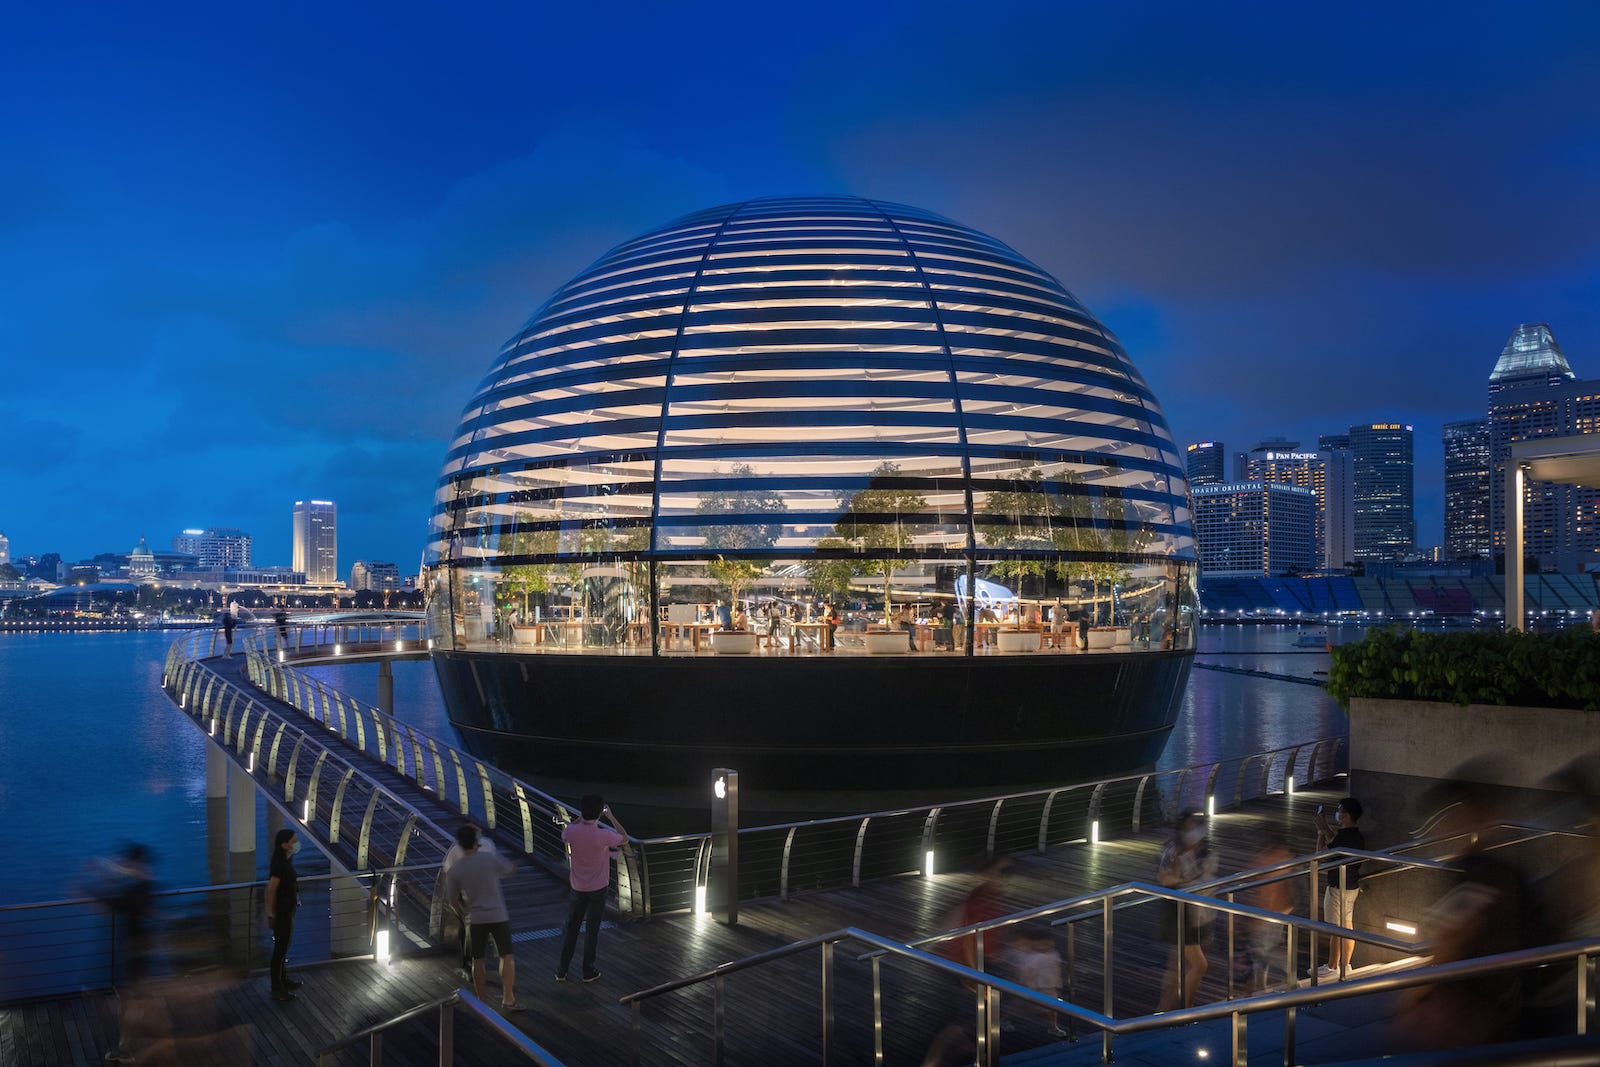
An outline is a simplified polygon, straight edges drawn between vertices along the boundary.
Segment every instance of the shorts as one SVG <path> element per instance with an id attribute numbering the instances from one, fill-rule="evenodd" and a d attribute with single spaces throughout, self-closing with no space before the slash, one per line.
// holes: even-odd
<path id="1" fill-rule="evenodd" d="M 1341 890 L 1335 886 L 1329 886 L 1325 891 L 1322 906 L 1322 921 L 1347 928 L 1354 928 L 1354 912 L 1356 899 L 1360 892 L 1359 888 Z"/>
<path id="2" fill-rule="evenodd" d="M 492 937 L 499 959 L 510 959 L 513 952 L 509 920 L 495 923 L 472 923 L 470 929 L 472 959 L 477 960 L 485 959 L 487 943 Z"/>

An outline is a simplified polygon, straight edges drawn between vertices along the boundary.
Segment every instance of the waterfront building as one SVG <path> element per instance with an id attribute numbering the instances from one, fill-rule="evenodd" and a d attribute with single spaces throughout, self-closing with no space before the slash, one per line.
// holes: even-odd
<path id="1" fill-rule="evenodd" d="M 352 590 L 363 591 L 379 591 L 394 590 L 401 587 L 401 580 L 397 563 L 378 561 L 358 561 L 353 563 L 348 584 Z"/>
<path id="2" fill-rule="evenodd" d="M 1316 503 L 1314 522 L 1314 568 L 1341 569 L 1350 561 L 1353 514 L 1350 507 L 1352 470 L 1349 452 L 1344 450 L 1300 451 L 1298 442 L 1275 438 L 1236 458 L 1236 482 L 1270 482 L 1295 485 L 1312 490 Z"/>
<path id="3" fill-rule="evenodd" d="M 554 294 L 501 350 L 466 407 L 441 469 L 426 560 L 433 659 L 451 718 L 470 746 L 540 773 L 692 787 L 696 806 L 711 766 L 732 766 L 768 788 L 839 788 L 845 782 L 982 790 L 1152 757 L 1169 731 L 1192 652 L 1196 558 L 1184 464 L 1153 392 L 1113 334 L 1055 279 L 997 239 L 924 211 L 847 196 L 750 201 L 693 214 L 616 247 Z M 1085 641 L 1121 649 L 1117 655 L 1078 655 L 1067 620 L 1092 626 Z M 1054 714 L 1065 691 L 1083 707 L 1111 713 Z"/>
<path id="4" fill-rule="evenodd" d="M 1316 569 L 1316 495 L 1310 487 L 1271 481 L 1251 481 L 1192 487 L 1193 521 L 1203 574 L 1208 577 L 1278 576 Z"/>
<path id="5" fill-rule="evenodd" d="M 1413 554 L 1416 538 L 1414 507 L 1414 426 L 1397 422 L 1377 422 L 1350 427 L 1349 435 L 1352 458 L 1354 529 L 1353 559 L 1360 562 L 1402 560 Z"/>
<path id="6" fill-rule="evenodd" d="M 1489 509 L 1493 553 L 1503 557 L 1506 544 L 1506 466 L 1514 442 L 1540 437 L 1600 433 L 1600 380 L 1578 380 L 1547 323 L 1519 324 L 1507 342 L 1491 374 L 1488 387 L 1490 448 Z M 1600 489 L 1529 480 L 1524 490 L 1524 556 L 1537 558 L 1541 569 L 1569 572 L 1600 566 Z"/>
<path id="7" fill-rule="evenodd" d="M 206 529 L 187 528 L 172 538 L 172 549 L 174 553 L 195 557 L 196 565 L 199 569 L 248 568 L 252 566 L 252 536 L 238 528 L 214 527 Z"/>
<path id="8" fill-rule="evenodd" d="M 138 543 L 129 555 L 126 568 L 128 576 L 135 579 L 154 578 L 157 572 L 156 558 L 142 535 Z"/>
<path id="9" fill-rule="evenodd" d="M 1351 448 L 1351 438 L 1349 433 L 1336 434 L 1319 434 L 1318 445 L 1318 451 L 1342 450 L 1347 451 Z"/>
<path id="10" fill-rule="evenodd" d="M 10 554 L 9 541 L 2 530 L 0 533 L 0 564 L 10 564 Z"/>
<path id="11" fill-rule="evenodd" d="M 307 500 L 294 502 L 292 570 L 304 573 L 309 584 L 332 585 L 338 583 L 337 548 L 337 507 L 332 501 Z"/>
<path id="12" fill-rule="evenodd" d="M 1488 419 L 1472 419 L 1445 423 L 1443 429 L 1444 475 L 1444 541 L 1441 554 L 1445 560 L 1487 557 L 1491 554 L 1490 500 L 1491 442 L 1490 426 Z"/>
<path id="13" fill-rule="evenodd" d="M 1225 445 L 1221 442 L 1200 442 L 1187 445 L 1187 476 L 1190 486 L 1206 484 L 1219 484 L 1226 480 L 1225 459 Z"/>

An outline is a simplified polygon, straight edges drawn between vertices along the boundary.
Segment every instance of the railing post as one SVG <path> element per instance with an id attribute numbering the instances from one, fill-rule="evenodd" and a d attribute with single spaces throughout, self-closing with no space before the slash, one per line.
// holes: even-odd
<path id="1" fill-rule="evenodd" d="M 993 860 L 995 853 L 998 822 L 1004 799 L 996 799 L 989 823 L 986 846 L 986 859 Z"/>
<path id="2" fill-rule="evenodd" d="M 1248 1023 L 1247 1018 L 1242 1012 L 1236 1011 L 1232 1013 L 1232 1061 L 1233 1067 L 1248 1067 Z"/>
<path id="3" fill-rule="evenodd" d="M 985 984 L 983 993 L 985 1004 L 984 1014 L 985 1020 L 984 1053 L 982 1059 L 983 1067 L 999 1067 L 1000 1061 L 1000 990 Z"/>
<path id="4" fill-rule="evenodd" d="M 1236 915 L 1230 910 L 1227 914 L 1227 943 L 1226 947 L 1227 991 L 1225 999 L 1230 1000 L 1235 999 L 1235 982 L 1233 961 L 1235 957 L 1235 925 Z M 1235 902 L 1235 894 L 1231 891 L 1226 894 L 1224 898 L 1230 904 Z"/>
<path id="5" fill-rule="evenodd" d="M 439 1032 L 439 1061 L 440 1067 L 453 1067 L 454 1062 L 453 1043 L 453 1032 L 454 1006 L 452 1001 L 448 1001 L 440 1005 Z"/>
<path id="6" fill-rule="evenodd" d="M 1312 922 L 1319 922 L 1319 899 L 1318 894 L 1319 872 L 1320 862 L 1314 859 L 1309 862 L 1309 917 Z M 1309 964 L 1310 981 L 1313 987 L 1318 984 L 1317 965 L 1317 952 L 1318 938 L 1314 930 L 1309 932 L 1310 966 Z"/>
<path id="7" fill-rule="evenodd" d="M 381 1067 L 383 1060 L 383 1043 L 382 1030 L 374 1032 L 371 1036 L 370 1041 L 369 1064 L 373 1067 Z"/>
<path id="8" fill-rule="evenodd" d="M 1103 963 L 1102 967 L 1103 983 L 1103 1014 L 1109 1017 L 1114 1017 L 1113 983 L 1113 910 L 1111 897 L 1107 895 L 1102 902 L 1103 936 Z M 1102 1031 L 1103 1044 L 1102 1053 L 1102 1062 L 1109 1063 L 1113 1061 L 1113 1033 L 1108 1029 Z"/>
<path id="9" fill-rule="evenodd" d="M 824 1067 L 830 1062 L 830 1049 L 833 1024 L 833 1006 L 832 1002 L 834 959 L 834 943 L 826 940 L 822 945 L 821 994 L 822 1020 L 822 1037 L 821 1048 Z"/>
<path id="10" fill-rule="evenodd" d="M 882 1067 L 884 1060 L 881 970 L 881 954 L 875 954 L 872 958 L 873 1012 L 874 1052 L 874 1067 Z"/>
<path id="11" fill-rule="evenodd" d="M 719 974 L 713 979 L 713 1014 L 714 1048 L 713 1063 L 718 1067 L 724 1063 L 725 1036 L 724 1027 L 724 976 Z"/>
<path id="12" fill-rule="evenodd" d="M 630 1006 L 630 1015 L 632 1039 L 632 1060 L 634 1067 L 638 1067 L 640 1063 L 641 1049 L 641 1004 L 640 1000 L 634 1000 Z M 450 1067 L 442 1062 L 440 1067 Z"/>
<path id="13" fill-rule="evenodd" d="M 1588 977 L 1589 955 L 1580 953 L 1576 960 L 1577 986 L 1577 1009 L 1576 1032 L 1580 1037 L 1588 1033 L 1588 1019 L 1591 1008 Z"/>
<path id="14" fill-rule="evenodd" d="M 1290 921 L 1287 925 L 1287 954 L 1285 975 L 1286 985 L 1292 988 L 1296 982 L 1297 964 L 1297 948 L 1296 925 Z M 1285 1013 L 1284 1067 L 1293 1067 L 1295 1056 L 1296 1022 L 1296 1009 L 1290 1006 Z"/>

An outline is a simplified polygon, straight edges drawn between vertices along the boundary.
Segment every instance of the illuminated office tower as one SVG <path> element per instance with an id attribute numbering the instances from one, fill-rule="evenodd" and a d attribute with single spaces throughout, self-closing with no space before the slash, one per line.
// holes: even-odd
<path id="1" fill-rule="evenodd" d="M 1318 444 L 1318 451 L 1339 450 L 1349 450 L 1351 446 L 1350 433 L 1328 434 L 1319 435 Z"/>
<path id="2" fill-rule="evenodd" d="M 1225 463 L 1225 448 L 1222 442 L 1190 443 L 1187 447 L 1187 476 L 1190 485 L 1219 484 L 1226 480 Z"/>
<path id="3" fill-rule="evenodd" d="M 202 570 L 247 569 L 252 567 L 252 536 L 239 528 L 214 528 L 203 529 L 187 528 L 172 538 L 172 551 L 194 556 L 196 560 L 196 568 Z"/>
<path id="4" fill-rule="evenodd" d="M 1195 536 L 1200 555 L 1202 575 L 1212 577 L 1272 576 L 1304 572 L 1315 568 L 1315 496 L 1310 489 L 1294 485 L 1255 481 L 1191 487 Z"/>
<path id="5" fill-rule="evenodd" d="M 1505 482 L 1506 464 L 1513 442 L 1538 437 L 1600 433 L 1600 381 L 1577 379 L 1547 323 L 1520 324 L 1508 340 L 1489 378 L 1489 431 L 1490 437 L 1489 514 L 1493 553 L 1504 554 L 1506 517 Z M 1569 572 L 1600 564 L 1600 489 L 1529 481 L 1525 490 L 1524 513 L 1525 555 L 1537 558 L 1542 569 Z"/>
<path id="6" fill-rule="evenodd" d="M 1444 515 L 1444 554 L 1447 559 L 1487 557 L 1491 554 L 1490 521 L 1490 430 L 1487 418 L 1445 423 L 1443 429 L 1445 508 Z"/>
<path id="7" fill-rule="evenodd" d="M 338 583 L 337 552 L 337 510 L 334 502 L 314 500 L 295 501 L 293 515 L 293 546 L 292 569 L 304 573 L 309 584 L 329 585 Z"/>
<path id="8" fill-rule="evenodd" d="M 1298 442 L 1277 439 L 1264 442 L 1251 451 L 1237 456 L 1236 481 L 1258 481 L 1294 485 L 1311 490 L 1315 498 L 1314 534 L 1315 540 L 1315 561 L 1311 567 L 1342 568 L 1351 558 L 1351 465 L 1349 452 L 1344 450 L 1300 451 Z"/>
<path id="9" fill-rule="evenodd" d="M 1414 552 L 1415 546 L 1413 425 L 1395 422 L 1379 422 L 1352 426 L 1349 433 L 1353 463 L 1354 561 L 1402 561 Z"/>

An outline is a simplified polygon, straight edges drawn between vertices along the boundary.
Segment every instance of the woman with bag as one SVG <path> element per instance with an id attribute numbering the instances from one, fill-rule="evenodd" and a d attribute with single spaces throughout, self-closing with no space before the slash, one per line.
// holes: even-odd
<path id="1" fill-rule="evenodd" d="M 1179 930 L 1177 901 L 1163 900 L 1159 936 L 1172 945 L 1158 1011 L 1169 1011 L 1179 1006 L 1179 952 L 1183 958 L 1182 1007 L 1192 1007 L 1201 981 L 1208 968 L 1201 935 L 1215 914 L 1208 909 L 1188 906 L 1183 909 L 1183 927 Z M 1166 888 L 1185 888 L 1214 876 L 1216 864 L 1205 844 L 1205 830 L 1200 814 L 1191 812 L 1181 816 L 1175 827 L 1173 836 L 1161 853 L 1157 875 L 1157 883 Z"/>

